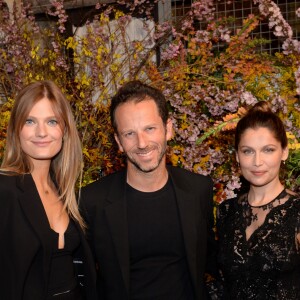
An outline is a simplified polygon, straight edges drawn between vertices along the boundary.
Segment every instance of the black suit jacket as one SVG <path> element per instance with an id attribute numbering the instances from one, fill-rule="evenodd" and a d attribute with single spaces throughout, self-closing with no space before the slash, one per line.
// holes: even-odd
<path id="1" fill-rule="evenodd" d="M 0 239 L 1 243 L 0 252 L 0 298 L 7 300 L 44 300 L 46 294 L 49 275 L 53 241 L 53 237 L 49 232 L 50 225 L 47 218 L 46 213 L 31 175 L 25 175 L 11 176 L 0 174 Z M 77 228 L 81 239 L 81 244 L 78 254 L 83 254 L 83 261 L 87 299 L 97 299 L 96 288 L 96 275 L 93 258 L 83 233 L 79 225 L 75 222 Z"/>
<path id="2" fill-rule="evenodd" d="M 130 265 L 129 257 L 128 231 L 125 194 L 126 182 L 126 170 L 102 178 L 82 189 L 80 201 L 81 212 L 89 226 L 88 238 L 99 266 L 98 282 L 99 294 L 106 300 L 118 300 L 129 299 L 129 289 L 130 285 L 129 278 Z M 213 190 L 211 178 L 192 173 L 180 168 L 169 167 L 168 171 L 174 188 L 178 206 L 188 264 L 196 299 L 206 299 L 206 294 L 204 282 L 204 274 L 207 264 L 214 263 L 215 252 L 214 248 L 213 215 L 212 211 L 213 203 Z"/>

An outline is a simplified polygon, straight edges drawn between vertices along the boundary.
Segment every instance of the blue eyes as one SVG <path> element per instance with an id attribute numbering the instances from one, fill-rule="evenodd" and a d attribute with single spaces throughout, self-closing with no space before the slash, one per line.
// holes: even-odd
<path id="1" fill-rule="evenodd" d="M 34 124 L 34 121 L 31 119 L 27 119 L 25 122 L 26 125 L 30 125 Z"/>
<path id="2" fill-rule="evenodd" d="M 48 125 L 53 127 L 54 126 L 58 125 L 58 121 L 55 119 L 51 119 L 47 121 L 47 123 Z M 30 119 L 28 119 L 25 121 L 25 125 L 32 125 L 36 124 L 36 121 L 32 119 L 28 118 Z"/>
<path id="3" fill-rule="evenodd" d="M 53 119 L 54 120 L 50 120 L 48 123 L 49 125 L 54 126 L 58 124 L 58 121 Z"/>

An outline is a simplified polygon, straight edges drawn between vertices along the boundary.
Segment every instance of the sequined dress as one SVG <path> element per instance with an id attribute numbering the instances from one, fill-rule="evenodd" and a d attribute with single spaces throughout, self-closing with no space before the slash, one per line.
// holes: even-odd
<path id="1" fill-rule="evenodd" d="M 249 300 L 254 299 L 269 300 L 267 299 L 290 300 L 300 300 L 300 197 L 291 194 L 287 190 L 283 190 L 277 197 L 266 205 L 252 207 L 248 202 L 247 194 L 225 201 L 218 206 L 217 225 L 219 244 L 218 262 L 225 281 L 225 287 L 228 293 L 227 299 L 245 299 Z"/>

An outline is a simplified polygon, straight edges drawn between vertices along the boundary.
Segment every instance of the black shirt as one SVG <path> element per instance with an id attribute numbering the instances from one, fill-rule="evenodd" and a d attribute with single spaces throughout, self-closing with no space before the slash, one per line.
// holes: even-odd
<path id="1" fill-rule="evenodd" d="M 153 192 L 140 192 L 127 185 L 126 194 L 129 230 L 130 258 L 130 300 L 193 300 L 194 296 L 187 264 L 183 238 L 175 195 L 170 179 L 167 184 L 160 190 Z"/>

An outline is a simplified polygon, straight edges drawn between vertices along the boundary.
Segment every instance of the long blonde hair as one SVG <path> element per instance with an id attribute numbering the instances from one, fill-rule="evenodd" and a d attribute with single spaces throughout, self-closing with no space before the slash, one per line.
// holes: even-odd
<path id="1" fill-rule="evenodd" d="M 84 222 L 79 212 L 76 199 L 75 186 L 82 167 L 82 151 L 81 144 L 76 126 L 70 105 L 60 89 L 53 81 L 38 81 L 29 84 L 22 89 L 16 97 L 13 109 L 12 109 L 7 131 L 6 148 L 2 164 L 2 170 L 9 171 L 19 174 L 25 174 L 33 172 L 33 166 L 29 158 L 22 150 L 20 142 L 20 132 L 23 127 L 31 109 L 41 99 L 46 98 L 51 102 L 53 110 L 62 127 L 62 131 L 64 132 L 62 149 L 51 161 L 50 171 L 53 178 L 58 189 L 59 196 L 64 204 L 64 208 L 73 219 L 77 220 L 82 228 L 85 227 Z"/>

